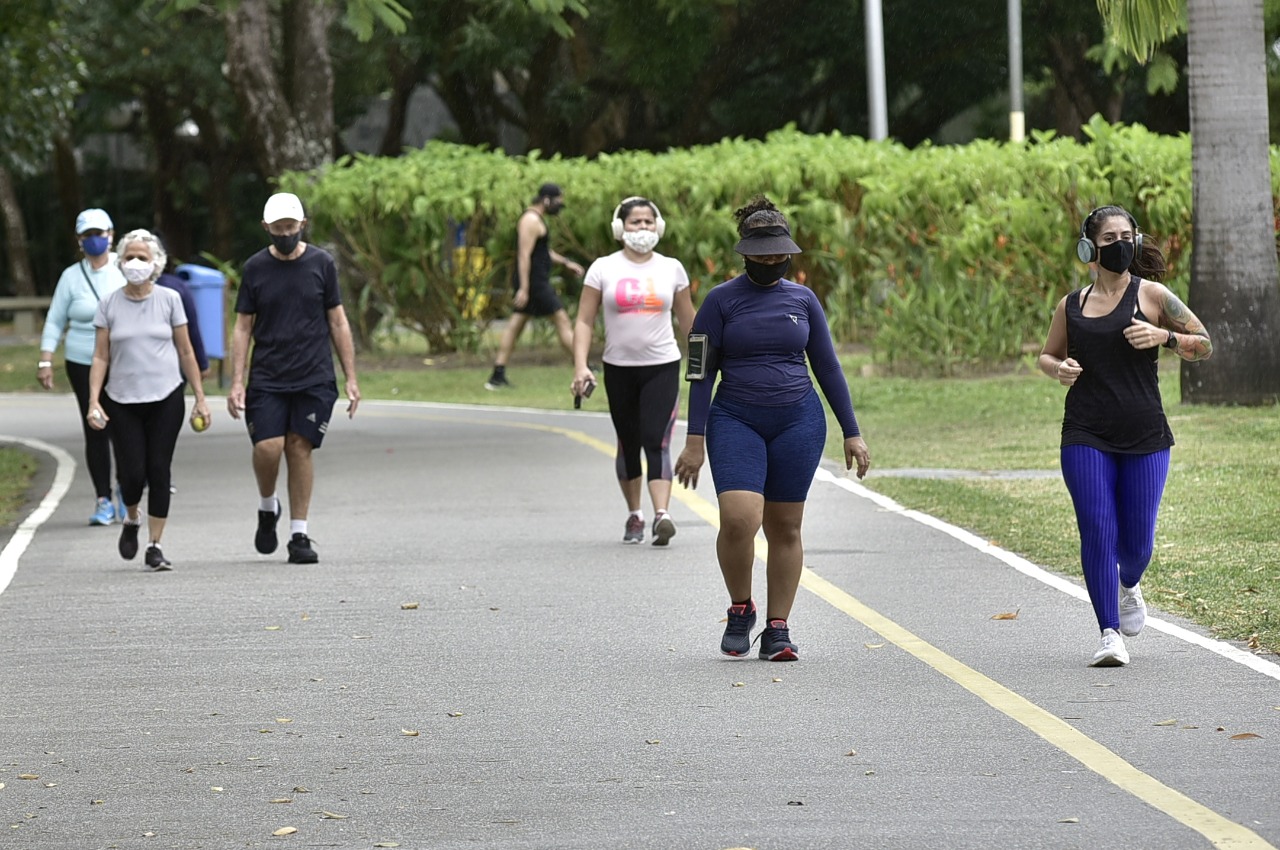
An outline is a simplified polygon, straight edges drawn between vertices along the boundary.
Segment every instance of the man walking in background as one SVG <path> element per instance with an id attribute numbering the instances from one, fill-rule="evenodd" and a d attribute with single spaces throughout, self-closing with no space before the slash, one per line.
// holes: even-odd
<path id="1" fill-rule="evenodd" d="M 313 484 L 312 452 L 321 445 L 338 396 L 330 346 L 336 350 L 345 375 L 349 417 L 354 416 L 359 400 L 352 335 L 341 300 L 335 261 L 329 253 L 301 240 L 306 219 L 300 200 L 292 193 L 277 193 L 266 201 L 262 223 L 272 243 L 246 261 L 238 294 L 232 344 L 232 381 L 228 397 L 229 414 L 238 420 L 243 412 L 253 447 L 253 466 L 260 497 L 255 548 L 266 555 L 277 549 L 276 526 L 281 510 L 276 488 L 281 457 L 286 461 L 291 517 L 288 562 L 314 564 L 319 560 L 310 540 L 307 521 Z M 244 381 L 251 338 L 254 348 L 247 392 Z"/>
<path id="2" fill-rule="evenodd" d="M 563 194 L 558 184 L 546 183 L 541 186 L 536 196 L 517 221 L 516 263 L 513 273 L 513 312 L 501 339 L 492 374 L 485 385 L 486 389 L 495 390 L 511 386 L 504 371 L 517 340 L 530 317 L 552 316 L 562 346 L 572 356 L 572 328 L 566 310 L 551 286 L 550 275 L 552 263 L 558 263 L 580 277 L 585 273 L 582 266 L 550 249 L 548 240 L 549 234 L 545 216 L 559 214 L 565 204 Z"/>

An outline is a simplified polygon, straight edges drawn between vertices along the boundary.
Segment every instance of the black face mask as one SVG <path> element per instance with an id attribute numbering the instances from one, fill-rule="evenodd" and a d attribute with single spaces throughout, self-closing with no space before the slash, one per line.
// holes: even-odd
<path id="1" fill-rule="evenodd" d="M 302 237 L 302 233 L 300 229 L 298 232 L 286 235 L 270 234 L 272 243 L 278 252 L 282 255 L 287 256 L 293 253 L 296 249 Z"/>
<path id="2" fill-rule="evenodd" d="M 785 275 L 792 259 L 789 257 L 780 263 L 770 264 L 764 264 L 745 258 L 745 269 L 752 282 L 762 286 L 768 286 L 774 284 Z"/>
<path id="3" fill-rule="evenodd" d="M 552 202 L 547 205 L 546 210 L 549 215 L 555 216 L 560 213 L 564 206 L 564 202 Z"/>
<path id="4" fill-rule="evenodd" d="M 1134 259 L 1134 242 L 1120 240 L 1101 247 L 1098 251 L 1098 262 L 1101 267 L 1119 275 L 1128 269 Z"/>

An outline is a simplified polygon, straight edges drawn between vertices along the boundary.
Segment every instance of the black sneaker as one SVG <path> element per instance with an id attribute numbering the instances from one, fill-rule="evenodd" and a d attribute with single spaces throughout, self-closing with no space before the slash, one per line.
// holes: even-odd
<path id="1" fill-rule="evenodd" d="M 486 382 L 484 386 L 488 390 L 492 390 L 508 389 L 512 387 L 511 383 L 507 379 L 504 373 L 494 372 Z"/>
<path id="2" fill-rule="evenodd" d="M 124 560 L 131 560 L 136 557 L 138 550 L 138 537 L 140 526 L 140 522 L 131 523 L 126 519 L 122 524 L 121 532 L 118 543 L 118 552 Z"/>
<path id="3" fill-rule="evenodd" d="M 147 547 L 145 554 L 145 563 L 147 568 L 152 572 L 168 571 L 172 569 L 171 563 L 164 556 L 159 546 L 153 544 Z"/>
<path id="4" fill-rule="evenodd" d="M 769 620 L 766 627 L 758 637 L 760 641 L 759 657 L 764 660 L 773 661 L 793 661 L 798 660 L 798 646 L 791 642 L 786 620 L 775 619 Z"/>
<path id="5" fill-rule="evenodd" d="M 720 647 L 722 653 L 729 656 L 741 658 L 749 654 L 751 643 L 750 633 L 756 623 L 757 609 L 753 600 L 746 604 L 732 605 L 727 610 L 727 623 Z"/>
<path id="6" fill-rule="evenodd" d="M 311 541 L 305 533 L 294 533 L 287 545 L 289 563 L 302 564 L 314 564 L 318 562 L 318 555 L 312 547 Z"/>
<path id="7" fill-rule="evenodd" d="M 281 507 L 278 501 L 274 512 L 258 510 L 258 525 L 255 537 L 255 549 L 262 554 L 272 554 L 278 547 L 278 542 L 276 530 L 276 524 L 282 513 Z"/>

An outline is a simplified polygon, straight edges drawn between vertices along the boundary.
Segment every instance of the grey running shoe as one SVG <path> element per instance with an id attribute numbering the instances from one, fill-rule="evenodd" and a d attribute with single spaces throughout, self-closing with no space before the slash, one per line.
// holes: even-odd
<path id="1" fill-rule="evenodd" d="M 282 511 L 281 507 L 278 501 L 274 512 L 258 510 L 258 525 L 255 537 L 255 549 L 262 554 L 271 554 L 278 548 L 276 525 Z"/>
<path id="2" fill-rule="evenodd" d="M 757 617 L 757 609 L 753 600 L 745 604 L 731 605 L 727 611 L 727 622 L 721 644 L 720 649 L 724 655 L 740 658 L 748 656 L 752 642 L 750 636 Z"/>
<path id="3" fill-rule="evenodd" d="M 287 545 L 289 563 L 300 564 L 313 564 L 318 563 L 318 555 L 314 549 L 308 535 L 301 533 L 294 533 Z"/>
<path id="4" fill-rule="evenodd" d="M 644 523 L 642 519 L 633 514 L 628 517 L 626 523 L 624 536 L 622 542 L 626 544 L 638 544 L 644 541 Z"/>
<path id="5" fill-rule="evenodd" d="M 1129 636 L 1135 636 L 1141 633 L 1145 625 L 1146 613 L 1146 606 L 1139 584 L 1129 588 L 1121 586 L 1119 601 L 1119 622 L 1121 635 Z"/>
<path id="6" fill-rule="evenodd" d="M 759 657 L 764 660 L 773 661 L 793 661 L 798 660 L 798 646 L 791 642 L 786 620 L 775 619 L 769 620 L 766 627 L 758 637 L 760 641 Z"/>
<path id="7" fill-rule="evenodd" d="M 667 546 L 670 540 L 676 533 L 676 526 L 668 513 L 664 511 L 657 515 L 654 521 L 652 531 L 654 538 L 651 545 L 658 546 Z"/>
<path id="8" fill-rule="evenodd" d="M 147 549 L 145 553 L 145 563 L 148 570 L 155 572 L 168 571 L 172 569 L 171 563 L 164 556 L 159 546 L 152 544 Z"/>
<path id="9" fill-rule="evenodd" d="M 1094 655 L 1089 666 L 1098 667 L 1111 667 L 1128 665 L 1130 658 L 1121 636 L 1115 629 L 1104 629 L 1102 634 L 1100 647 Z"/>

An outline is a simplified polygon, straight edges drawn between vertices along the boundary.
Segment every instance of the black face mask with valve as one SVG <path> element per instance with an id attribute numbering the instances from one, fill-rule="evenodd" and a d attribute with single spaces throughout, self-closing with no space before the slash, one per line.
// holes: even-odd
<path id="1" fill-rule="evenodd" d="M 764 264 L 748 259 L 744 260 L 746 273 L 752 282 L 762 286 L 769 286 L 774 284 L 785 275 L 790 266 L 791 258 L 787 257 L 784 261 L 773 264 Z"/>

